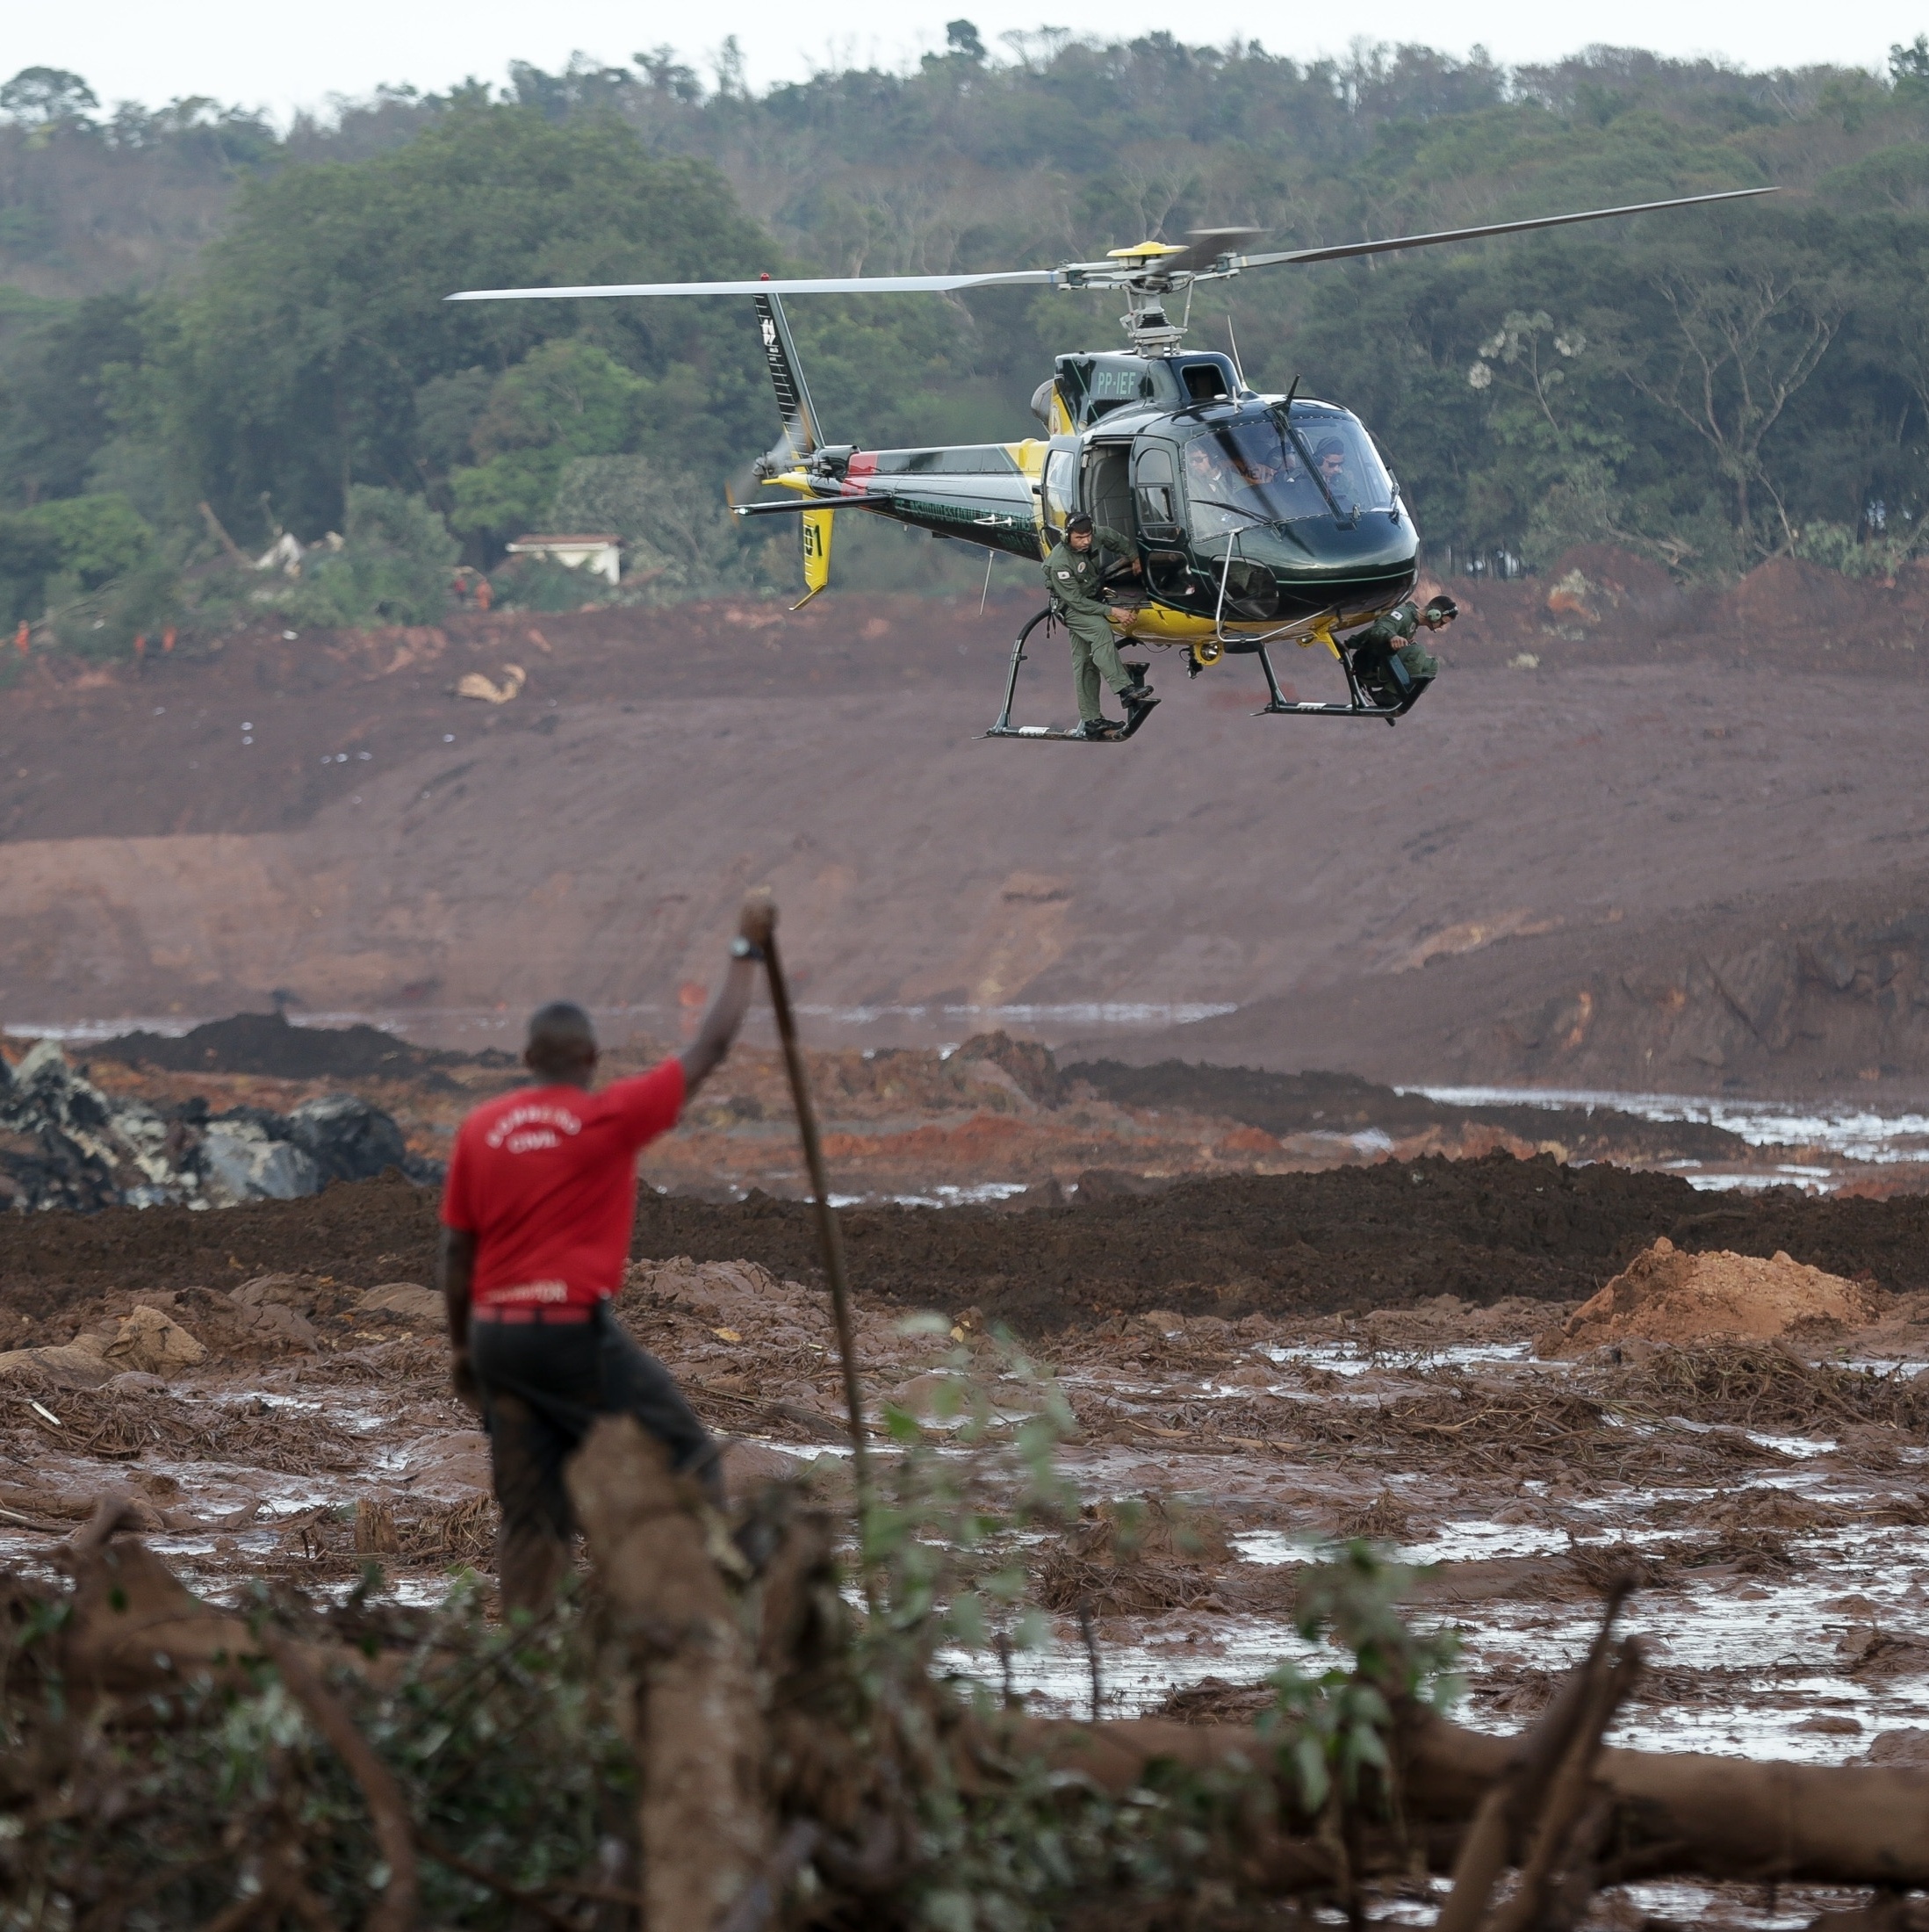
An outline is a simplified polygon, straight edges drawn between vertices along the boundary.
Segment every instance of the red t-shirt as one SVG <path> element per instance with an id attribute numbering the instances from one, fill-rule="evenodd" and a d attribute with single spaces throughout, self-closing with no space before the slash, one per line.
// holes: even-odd
<path id="1" fill-rule="evenodd" d="M 637 1152 L 676 1123 L 686 1092 L 681 1062 L 673 1056 L 648 1072 L 593 1092 L 565 1085 L 515 1090 L 475 1109 L 461 1122 L 451 1151 L 441 1215 L 443 1225 L 477 1236 L 471 1299 L 477 1305 L 594 1303 L 615 1293 L 626 1262 L 635 1214 Z"/>

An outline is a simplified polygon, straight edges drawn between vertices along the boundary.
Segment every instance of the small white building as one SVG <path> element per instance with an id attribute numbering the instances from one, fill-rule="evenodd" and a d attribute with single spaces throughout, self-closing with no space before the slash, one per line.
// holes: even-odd
<path id="1" fill-rule="evenodd" d="M 595 534 L 523 535 L 507 544 L 508 554 L 548 558 L 572 569 L 582 568 L 615 586 L 621 580 L 620 538 L 614 533 Z"/>

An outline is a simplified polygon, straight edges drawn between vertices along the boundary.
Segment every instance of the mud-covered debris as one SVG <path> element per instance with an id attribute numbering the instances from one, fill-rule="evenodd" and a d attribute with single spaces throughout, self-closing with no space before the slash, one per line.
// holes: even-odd
<path id="1" fill-rule="evenodd" d="M 389 1114 L 353 1095 L 327 1095 L 304 1102 L 288 1117 L 254 1107 L 237 1107 L 215 1115 L 198 1097 L 162 1110 L 132 1096 L 109 1096 L 70 1064 L 57 1041 L 43 1040 L 32 1048 L 11 1072 L 0 1063 L 0 1204 L 18 1210 L 61 1208 L 90 1213 L 113 1207 L 228 1207 L 252 1200 L 299 1199 L 316 1193 L 331 1180 L 370 1179 L 392 1166 L 426 1179 L 429 1171 L 408 1155 L 400 1129 Z"/>
<path id="2" fill-rule="evenodd" d="M 271 1274 L 254 1279 L 232 1291 L 236 1323 L 249 1341 L 274 1347 L 313 1348 L 317 1343 L 317 1332 L 304 1308 L 308 1298 L 305 1280 L 287 1274 Z"/>
<path id="3" fill-rule="evenodd" d="M 28 1368 L 40 1371 L 62 1388 L 97 1388 L 124 1373 L 133 1373 L 162 1379 L 203 1362 L 208 1352 L 196 1337 L 162 1310 L 138 1303 L 130 1314 L 104 1330 L 84 1332 L 69 1344 L 19 1350 L 0 1354 L 0 1375 L 14 1375 Z"/>
<path id="4" fill-rule="evenodd" d="M 1572 1355 L 1630 1337 L 1676 1344 L 1767 1339 L 1824 1325 L 1848 1328 L 1867 1324 L 1879 1315 L 1886 1299 L 1855 1281 L 1796 1262 L 1780 1250 L 1768 1259 L 1720 1251 L 1689 1255 L 1663 1236 L 1540 1343 L 1544 1355 Z"/>
<path id="5" fill-rule="evenodd" d="M 406 1171 L 410 1161 L 404 1136 L 394 1119 L 383 1110 L 355 1096 L 340 1092 L 300 1102 L 289 1117 L 290 1135 L 326 1179 L 352 1181 L 375 1178 L 389 1166 Z"/>
<path id="6" fill-rule="evenodd" d="M 138 1303 L 129 1315 L 120 1320 L 118 1334 L 106 1345 L 104 1357 L 115 1373 L 132 1371 L 165 1377 L 203 1362 L 208 1351 L 189 1330 L 162 1310 Z"/>
<path id="7" fill-rule="evenodd" d="M 805 1292 L 782 1284 L 765 1268 L 752 1261 L 697 1262 L 684 1255 L 657 1263 L 643 1263 L 630 1269 L 625 1287 L 670 1303 L 707 1322 L 740 1331 L 763 1326 L 795 1296 Z"/>
<path id="8" fill-rule="evenodd" d="M 1864 1762 L 1875 1764 L 1900 1765 L 1929 1768 L 1929 1728 L 1907 1727 L 1885 1730 L 1872 1739 Z"/>
<path id="9" fill-rule="evenodd" d="M 1038 1042 L 1016 1040 L 1003 1030 L 970 1036 L 957 1049 L 952 1059 L 961 1069 L 975 1062 L 993 1065 L 1004 1072 L 1019 1092 L 1039 1107 L 1055 1108 L 1063 1098 L 1064 1081 L 1051 1050 Z"/>
<path id="10" fill-rule="evenodd" d="M 389 1314 L 413 1323 L 434 1323 L 444 1320 L 446 1313 L 443 1298 L 433 1290 L 416 1283 L 400 1281 L 379 1285 L 364 1291 L 358 1304 L 363 1310 Z"/>

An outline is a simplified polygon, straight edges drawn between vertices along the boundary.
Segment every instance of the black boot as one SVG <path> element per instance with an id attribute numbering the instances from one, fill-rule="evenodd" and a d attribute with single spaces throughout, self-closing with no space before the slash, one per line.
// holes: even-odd
<path id="1" fill-rule="evenodd" d="M 1083 740 L 1097 741 L 1112 739 L 1119 735 L 1119 727 L 1107 718 L 1083 719 L 1073 736 Z"/>

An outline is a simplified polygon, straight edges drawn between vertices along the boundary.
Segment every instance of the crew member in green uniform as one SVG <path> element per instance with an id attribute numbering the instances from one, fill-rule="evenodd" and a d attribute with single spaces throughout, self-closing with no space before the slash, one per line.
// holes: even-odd
<path id="1" fill-rule="evenodd" d="M 1435 596 L 1422 609 L 1409 600 L 1399 605 L 1345 641 L 1354 649 L 1356 665 L 1371 685 L 1379 683 L 1374 669 L 1388 657 L 1396 658 L 1414 684 L 1423 685 L 1438 674 L 1439 661 L 1416 635 L 1421 626 L 1437 632 L 1458 616 L 1457 602 L 1443 593 Z M 1392 688 L 1372 694 L 1385 701 L 1397 702 L 1399 692 Z"/>
<path id="2" fill-rule="evenodd" d="M 1129 724 L 1140 710 L 1156 702 L 1145 684 L 1135 681 L 1120 663 L 1116 639 L 1109 618 L 1128 623 L 1130 612 L 1110 605 L 1099 593 L 1107 570 L 1128 558 L 1134 575 L 1142 571 L 1126 538 L 1110 528 L 1096 527 L 1090 515 L 1079 512 L 1068 518 L 1065 537 L 1046 557 L 1043 569 L 1053 607 L 1071 636 L 1075 688 L 1081 720 L 1077 736 L 1092 740 L 1114 736 L 1119 728 L 1102 715 L 1101 679 L 1122 700 Z"/>

